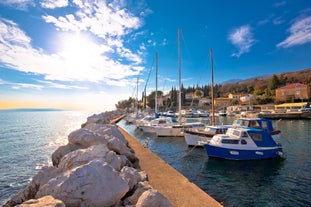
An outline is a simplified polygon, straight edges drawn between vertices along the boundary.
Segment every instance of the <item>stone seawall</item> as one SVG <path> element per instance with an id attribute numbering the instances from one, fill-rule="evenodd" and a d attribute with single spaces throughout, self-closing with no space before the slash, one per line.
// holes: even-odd
<path id="1" fill-rule="evenodd" d="M 68 144 L 60 147 L 52 154 L 53 166 L 45 166 L 34 176 L 28 186 L 12 197 L 3 207 L 11 207 L 15 206 L 26 207 L 54 206 L 61 207 L 65 206 L 70 207 L 84 206 L 105 207 L 120 207 L 124 206 L 131 207 L 168 207 L 172 206 L 177 207 L 200 206 L 222 206 L 217 201 L 212 198 L 194 184 L 190 182 L 183 176 L 131 136 L 122 129 L 117 127 L 115 123 L 124 117 L 123 113 L 119 111 L 110 111 L 88 117 L 86 123 L 82 124 L 80 129 L 75 130 L 68 135 Z"/>
<path id="2" fill-rule="evenodd" d="M 64 206 L 71 207 L 83 206 L 102 207 L 110 207 L 114 206 L 119 207 L 125 206 L 129 207 L 133 206 L 140 207 L 160 207 L 158 206 L 168 207 L 172 206 L 168 199 L 150 185 L 146 172 L 140 169 L 137 158 L 133 150 L 129 147 L 128 142 L 120 132 L 116 126 L 110 122 L 123 116 L 122 112 L 112 111 L 90 116 L 80 129 L 75 130 L 68 135 L 68 144 L 58 148 L 52 155 L 53 166 L 45 166 L 34 176 L 28 186 L 15 195 L 5 203 L 4 207 L 11 207 L 16 206 L 25 207 L 54 206 L 60 207 Z"/>

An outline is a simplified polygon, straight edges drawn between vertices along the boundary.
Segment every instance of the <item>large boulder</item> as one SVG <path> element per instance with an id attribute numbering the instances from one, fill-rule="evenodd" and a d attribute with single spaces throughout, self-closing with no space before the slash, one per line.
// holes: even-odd
<path id="1" fill-rule="evenodd" d="M 126 144 L 119 139 L 111 135 L 105 135 L 106 139 L 108 140 L 107 147 L 111 150 L 115 151 L 118 154 L 125 155 L 131 162 L 135 162 L 136 158 L 136 157 L 133 150 L 129 148 Z"/>
<path id="2" fill-rule="evenodd" d="M 13 196 L 4 206 L 5 207 L 12 207 L 18 204 L 20 204 L 30 199 L 34 199 L 41 186 L 45 185 L 47 183 L 53 178 L 67 171 L 66 169 L 58 168 L 57 168 L 53 166 L 44 166 L 33 178 L 26 188 L 22 190 Z"/>
<path id="3" fill-rule="evenodd" d="M 136 204 L 136 207 L 171 207 L 171 205 L 168 199 L 161 194 L 161 193 L 156 190 L 152 189 L 145 191 L 139 198 Z"/>
<path id="4" fill-rule="evenodd" d="M 98 134 L 83 128 L 71 132 L 68 136 L 68 139 L 69 143 L 82 146 L 81 147 L 81 148 L 85 148 L 89 147 L 93 145 L 103 144 L 107 144 L 107 140 L 102 136 Z"/>
<path id="5" fill-rule="evenodd" d="M 47 183 L 41 187 L 36 195 L 36 199 L 47 195 L 51 195 L 55 198 L 62 200 L 67 207 L 86 206 L 102 207 L 103 206 L 114 206 L 118 204 L 123 196 L 127 193 L 129 189 L 128 182 L 121 177 L 112 167 L 107 164 L 104 164 L 100 161 L 94 160 L 85 165 L 73 169 L 63 173 L 52 179 Z"/>
<path id="6" fill-rule="evenodd" d="M 123 167 L 120 173 L 120 176 L 124 178 L 124 179 L 128 181 L 128 183 L 130 190 L 133 189 L 136 184 L 141 181 L 142 178 L 141 177 L 138 171 L 135 169 L 131 167 L 126 166 L 124 167 Z"/>
<path id="7" fill-rule="evenodd" d="M 16 205 L 16 207 L 65 207 L 65 204 L 61 201 L 52 197 L 53 196 L 44 196 L 44 197 L 37 199 L 31 199 L 19 205 Z"/>
<path id="8" fill-rule="evenodd" d="M 144 182 L 139 182 L 135 187 L 135 189 L 132 195 L 131 195 L 126 198 L 125 197 L 124 204 L 127 205 L 135 205 L 138 201 L 138 200 L 140 197 L 144 192 L 149 190 L 153 188 L 152 187 L 149 183 L 148 181 L 142 181 Z"/>
<path id="9" fill-rule="evenodd" d="M 123 160 L 124 158 L 112 151 L 108 149 L 106 145 L 100 144 L 102 145 L 95 145 L 85 149 L 80 149 L 69 153 L 63 157 L 58 166 L 58 167 L 71 169 L 79 166 L 84 165 L 93 160 L 99 160 L 107 163 L 111 166 L 117 171 L 120 171 L 123 166 L 126 165 L 127 162 Z"/>
<path id="10" fill-rule="evenodd" d="M 69 143 L 67 145 L 61 146 L 52 154 L 52 160 L 53 166 L 56 166 L 57 167 L 60 161 L 64 156 L 70 152 L 74 151 L 81 148 L 81 146 L 79 145 L 77 145 Z"/>
<path id="11" fill-rule="evenodd" d="M 127 144 L 128 143 L 124 136 L 122 134 L 118 129 L 116 125 L 110 124 L 106 124 L 90 123 L 83 128 L 86 129 L 87 129 L 93 132 L 97 133 L 101 135 L 111 135 L 119 139 L 123 142 Z"/>

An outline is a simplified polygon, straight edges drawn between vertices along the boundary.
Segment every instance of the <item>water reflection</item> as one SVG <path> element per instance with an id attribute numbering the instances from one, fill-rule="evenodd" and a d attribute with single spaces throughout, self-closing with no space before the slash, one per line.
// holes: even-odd
<path id="1" fill-rule="evenodd" d="M 122 124 L 130 134 L 136 137 L 139 141 L 143 143 L 147 136 L 150 138 L 148 148 L 202 189 L 217 200 L 224 203 L 224 206 L 311 206 L 311 201 L 310 197 L 311 193 L 311 136 L 311 120 L 274 120 L 273 125 L 282 132 L 281 139 L 286 156 L 285 160 L 274 159 L 250 161 L 233 161 L 217 159 L 209 159 L 206 154 L 204 148 L 192 148 L 187 146 L 183 138 L 169 137 L 156 137 L 152 134 L 144 134 L 142 131 L 135 129 L 135 126 Z M 227 124 L 231 124 L 234 118 L 232 117 L 220 117 L 220 123 Z"/>

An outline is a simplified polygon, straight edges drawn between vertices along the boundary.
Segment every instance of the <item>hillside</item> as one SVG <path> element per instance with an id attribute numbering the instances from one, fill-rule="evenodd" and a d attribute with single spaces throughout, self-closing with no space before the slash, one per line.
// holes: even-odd
<path id="1" fill-rule="evenodd" d="M 299 82 L 299 83 L 310 84 L 311 82 L 311 68 L 306 69 L 292 72 L 288 72 L 277 74 L 276 74 L 269 76 L 257 77 L 246 80 L 242 80 L 238 82 L 234 83 L 228 83 L 222 84 L 221 90 L 220 92 L 224 95 L 228 93 L 251 93 L 255 91 L 262 90 L 266 90 L 264 89 L 269 88 L 269 83 L 271 79 L 274 75 L 277 77 L 278 81 L 277 86 L 279 87 L 283 86 L 287 84 Z"/>

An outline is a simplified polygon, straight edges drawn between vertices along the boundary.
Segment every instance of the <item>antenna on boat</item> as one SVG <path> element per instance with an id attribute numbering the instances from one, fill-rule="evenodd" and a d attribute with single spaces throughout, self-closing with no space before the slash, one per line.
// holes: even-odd
<path id="1" fill-rule="evenodd" d="M 211 88 L 212 104 L 212 124 L 214 127 L 215 123 L 215 115 L 214 100 L 214 74 L 213 61 L 212 52 L 212 48 L 210 48 L 210 60 L 211 68 L 212 84 Z"/>
<path id="2" fill-rule="evenodd" d="M 156 59 L 156 84 L 155 99 L 155 114 L 157 117 L 158 109 L 158 99 L 157 101 L 158 93 L 158 52 L 155 53 Z"/>
<path id="3" fill-rule="evenodd" d="M 181 30 L 179 27 L 178 32 L 178 64 L 179 80 L 179 98 L 178 96 L 179 100 L 179 115 L 181 112 L 181 49 L 180 36 Z"/>

